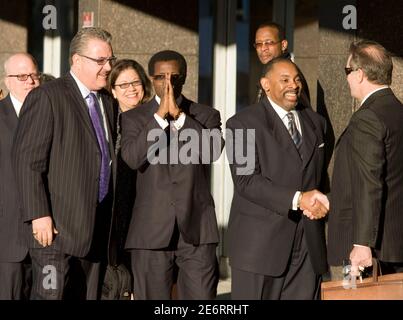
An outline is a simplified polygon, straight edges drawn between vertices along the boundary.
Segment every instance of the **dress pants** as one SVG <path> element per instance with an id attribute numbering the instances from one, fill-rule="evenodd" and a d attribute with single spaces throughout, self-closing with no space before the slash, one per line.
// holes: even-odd
<path id="1" fill-rule="evenodd" d="M 380 265 L 381 271 L 383 275 L 397 273 L 402 273 L 403 271 L 403 263 L 395 263 L 391 262 L 379 261 Z"/>
<path id="2" fill-rule="evenodd" d="M 172 287 L 177 273 L 177 298 L 180 300 L 200 300 L 213 299 L 216 297 L 216 293 L 219 275 L 218 268 L 218 263 L 216 255 L 216 243 L 212 244 L 200 244 L 198 246 L 186 243 L 176 228 L 169 248 L 155 250 L 135 249 L 131 249 L 131 262 L 134 281 L 134 291 L 135 299 L 142 300 L 171 300 Z"/>
<path id="3" fill-rule="evenodd" d="M 102 277 L 101 272 L 101 261 L 93 261 L 83 258 L 79 258 L 67 255 L 51 248 L 51 247 L 40 249 L 31 249 L 30 252 L 32 258 L 33 278 L 33 285 L 31 293 L 31 300 L 97 300 L 100 296 L 100 285 Z"/>
<path id="4" fill-rule="evenodd" d="M 305 240 L 302 220 L 298 224 L 293 244 L 291 257 L 285 272 L 280 277 L 274 277 L 267 275 L 253 273 L 241 270 L 236 268 L 232 268 L 232 287 L 231 298 L 235 300 L 316 300 L 320 299 L 320 292 L 321 276 L 314 273 L 309 257 Z"/>
<path id="5" fill-rule="evenodd" d="M 83 258 L 76 257 L 63 253 L 52 245 L 44 248 L 32 248 L 29 250 L 32 261 L 33 283 L 30 300 L 95 300 L 100 299 L 101 295 L 102 285 L 106 269 L 107 261 L 107 252 L 111 215 L 112 194 L 108 194 L 102 202 L 98 205 L 93 237 L 89 253 Z"/>
<path id="6" fill-rule="evenodd" d="M 32 281 L 31 260 L 28 255 L 22 262 L 0 262 L 0 300 L 27 300 L 29 299 Z"/>

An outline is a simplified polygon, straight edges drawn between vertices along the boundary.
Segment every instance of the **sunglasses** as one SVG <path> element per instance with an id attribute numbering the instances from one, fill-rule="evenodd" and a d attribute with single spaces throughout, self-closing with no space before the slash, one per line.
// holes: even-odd
<path id="1" fill-rule="evenodd" d="M 183 76 L 178 74 L 174 74 L 172 75 L 171 76 L 171 82 L 176 82 L 183 79 Z M 155 75 L 154 74 L 153 79 L 157 81 L 162 81 L 166 79 L 164 78 L 166 78 L 164 74 L 158 74 L 160 75 Z"/>
<path id="2" fill-rule="evenodd" d="M 277 41 L 269 40 L 268 40 L 261 42 L 257 42 L 252 45 L 257 49 L 260 49 L 264 47 L 262 46 L 273 46 L 281 42 L 281 40 Z"/>
<path id="3" fill-rule="evenodd" d="M 354 69 L 350 67 L 346 67 L 344 68 L 346 76 L 348 76 L 351 72 L 359 70 L 357 69 L 359 68 L 355 69 Z"/>

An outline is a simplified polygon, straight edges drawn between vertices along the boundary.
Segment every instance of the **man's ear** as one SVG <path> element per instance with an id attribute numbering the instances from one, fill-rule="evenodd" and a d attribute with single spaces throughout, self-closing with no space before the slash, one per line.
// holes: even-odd
<path id="1" fill-rule="evenodd" d="M 265 76 L 261 78 L 260 81 L 261 86 L 265 92 L 268 92 L 270 89 L 269 79 Z"/>
<path id="2" fill-rule="evenodd" d="M 4 82 L 6 87 L 8 91 L 10 91 L 9 86 L 10 88 L 9 83 L 9 77 L 6 76 L 4 79 Z"/>
<path id="3" fill-rule="evenodd" d="M 74 54 L 72 57 L 72 65 L 76 66 L 77 67 L 81 65 L 81 58 L 78 54 Z"/>
<path id="4" fill-rule="evenodd" d="M 361 83 L 365 80 L 363 79 L 366 78 L 366 76 L 364 72 L 360 67 L 357 71 L 357 77 L 359 82 Z"/>
<path id="5" fill-rule="evenodd" d="M 281 41 L 281 49 L 283 53 L 287 50 L 288 46 L 288 41 L 285 39 Z"/>

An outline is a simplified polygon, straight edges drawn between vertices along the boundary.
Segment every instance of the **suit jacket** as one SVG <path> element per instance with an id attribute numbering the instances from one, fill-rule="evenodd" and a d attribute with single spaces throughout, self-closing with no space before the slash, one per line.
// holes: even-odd
<path id="1" fill-rule="evenodd" d="M 31 91 L 24 103 L 20 116 L 20 120 L 14 143 L 13 154 L 16 177 L 22 196 L 23 218 L 28 227 L 26 233 L 29 246 L 34 247 L 40 246 L 32 237 L 31 220 L 50 215 L 53 219 L 56 228 L 59 232 L 52 245 L 56 249 L 64 253 L 75 256 L 82 257 L 88 253 L 93 239 L 95 220 L 98 204 L 99 173 L 101 162 L 101 153 L 88 111 L 88 107 L 80 92 L 78 86 L 69 72 L 65 77 L 47 83 Z M 100 93 L 106 115 L 110 154 L 112 161 L 112 177 L 115 170 L 115 160 L 113 144 L 113 132 L 115 124 L 114 112 L 111 99 L 104 93 Z"/>
<path id="2" fill-rule="evenodd" d="M 19 194 L 12 168 L 12 163 L 11 152 L 14 136 L 18 123 L 18 118 L 9 95 L 0 101 L 0 192 L 0 262 L 19 262 L 23 260 L 28 252 L 28 248 L 24 245 L 20 238 L 22 230 L 22 224 L 19 207 Z"/>
<path id="3" fill-rule="evenodd" d="M 350 252 L 355 244 L 365 245 L 375 249 L 375 254 L 381 261 L 396 262 L 403 262 L 403 238 L 402 234 L 403 218 L 403 147 L 403 107 L 401 102 L 396 98 L 391 89 L 387 88 L 376 92 L 370 96 L 352 117 L 348 126 L 337 142 L 331 190 L 331 211 L 329 215 L 328 244 L 329 263 L 333 265 L 341 265 L 343 259 L 348 259 Z"/>
<path id="4" fill-rule="evenodd" d="M 209 164 L 182 164 L 179 160 L 178 164 L 174 164 L 170 161 L 166 164 L 151 164 L 147 159 L 147 152 L 152 150 L 153 141 L 147 142 L 147 136 L 151 129 L 161 129 L 153 115 L 160 107 L 154 98 L 149 102 L 123 114 L 122 123 L 122 157 L 131 168 L 137 170 L 137 193 L 125 248 L 159 249 L 168 247 L 173 234 L 176 221 L 180 232 L 187 243 L 196 244 L 217 243 L 219 238 L 215 212 L 214 202 L 210 193 Z M 213 129 L 218 129 L 215 135 L 220 144 L 219 154 L 223 146 L 220 127 L 221 123 L 219 112 L 211 107 L 195 103 L 183 97 L 182 101 L 179 106 L 186 114 L 186 119 L 183 127 L 179 130 L 179 134 L 186 129 L 193 129 L 198 132 L 198 136 L 202 137 L 201 130 L 206 128 Z M 166 131 L 162 133 L 172 137 L 173 133 L 169 126 Z M 215 161 L 220 154 L 210 157 L 207 162 Z M 207 150 L 203 150 L 198 156 L 203 157 Z M 179 142 L 179 148 L 183 147 L 183 143 Z M 171 143 L 167 148 L 171 150 Z"/>
<path id="5" fill-rule="evenodd" d="M 310 259 L 315 273 L 321 274 L 327 271 L 324 219 L 312 221 L 303 216 L 301 212 L 292 210 L 292 201 L 296 191 L 307 191 L 319 187 L 322 177 L 324 158 L 324 140 L 325 120 L 309 108 L 298 110 L 302 131 L 302 145 L 299 154 L 287 129 L 267 98 L 266 96 L 261 102 L 243 109 L 227 121 L 227 151 L 230 158 L 230 165 L 234 186 L 234 194 L 231 207 L 228 229 L 229 243 L 229 256 L 231 266 L 244 271 L 273 276 L 280 276 L 286 270 L 291 254 L 294 236 L 298 222 L 302 219 L 303 226 Z M 254 148 L 253 166 L 241 174 L 239 170 L 243 167 L 242 162 L 232 154 L 246 150 L 248 146 Z M 245 140 L 236 135 L 235 129 L 254 129 L 255 139 Z"/>

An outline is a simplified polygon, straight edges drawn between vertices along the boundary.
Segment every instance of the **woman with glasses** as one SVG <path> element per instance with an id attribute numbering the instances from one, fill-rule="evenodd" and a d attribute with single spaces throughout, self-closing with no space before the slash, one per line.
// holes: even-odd
<path id="1" fill-rule="evenodd" d="M 120 155 L 121 125 L 121 114 L 136 107 L 141 104 L 149 101 L 152 97 L 152 88 L 151 83 L 145 72 L 143 67 L 136 61 L 128 59 L 123 59 L 117 61 L 113 66 L 108 79 L 108 89 L 115 99 L 116 108 L 118 108 L 117 127 L 117 135 L 115 151 L 117 158 L 116 194 L 114 208 L 114 220 L 109 252 L 109 263 L 113 265 L 125 264 L 127 267 L 130 259 L 126 258 L 124 252 L 124 245 L 130 220 L 131 212 L 135 197 L 136 179 L 136 172 L 128 167 L 122 159 Z"/>

